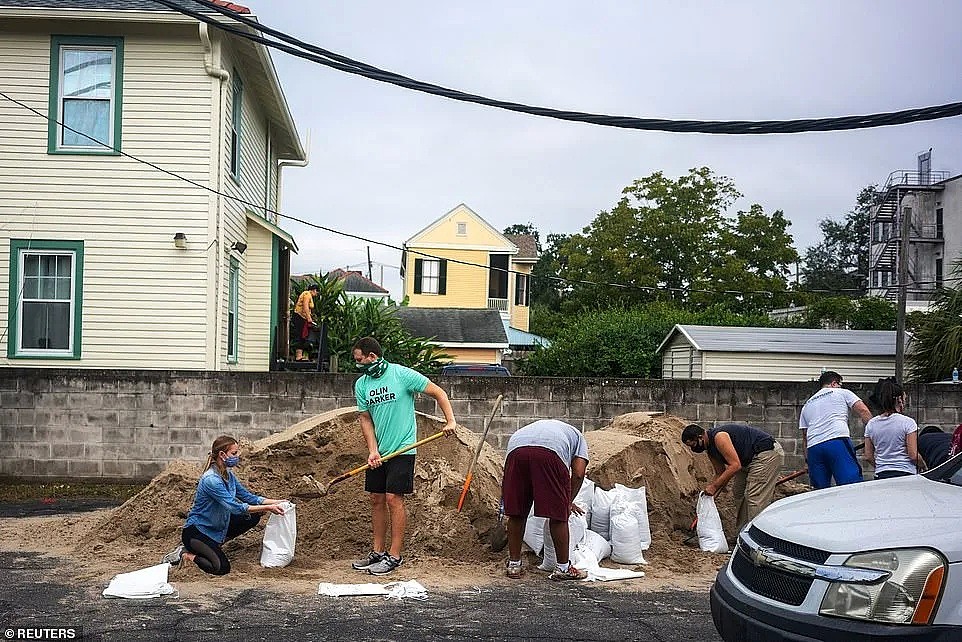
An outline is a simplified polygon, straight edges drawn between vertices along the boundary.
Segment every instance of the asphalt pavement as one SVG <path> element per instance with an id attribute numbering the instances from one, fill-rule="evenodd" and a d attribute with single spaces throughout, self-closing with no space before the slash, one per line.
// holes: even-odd
<path id="1" fill-rule="evenodd" d="M 260 640 L 347 641 L 374 640 L 432 641 L 451 640 L 588 640 L 719 641 L 711 620 L 707 591 L 622 592 L 587 583 L 554 583 L 528 578 L 511 587 L 485 587 L 457 592 L 430 592 L 427 601 L 391 600 L 381 597 L 331 597 L 278 594 L 261 589 L 239 589 L 197 599 L 170 596 L 149 600 L 106 599 L 101 596 L 102 586 L 78 586 L 58 568 L 57 559 L 34 554 L 0 552 L 0 633 L 6 639 L 68 639 L 142 641 Z M 5 519 L 50 507 L 0 506 L 0 515 Z M 72 635 L 59 629 L 79 627 Z"/>

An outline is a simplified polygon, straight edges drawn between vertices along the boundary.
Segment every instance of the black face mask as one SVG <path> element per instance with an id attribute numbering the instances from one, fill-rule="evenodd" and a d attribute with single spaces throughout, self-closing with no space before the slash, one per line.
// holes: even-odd
<path id="1" fill-rule="evenodd" d="M 699 442 L 698 444 L 691 446 L 690 447 L 693 452 L 698 453 L 702 453 L 706 450 L 706 446 Z"/>

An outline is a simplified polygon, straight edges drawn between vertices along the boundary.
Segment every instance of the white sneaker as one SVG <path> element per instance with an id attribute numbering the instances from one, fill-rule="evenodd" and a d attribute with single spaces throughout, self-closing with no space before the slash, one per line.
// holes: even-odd
<path id="1" fill-rule="evenodd" d="M 183 545 L 180 545 L 165 555 L 162 560 L 162 563 L 168 563 L 174 566 L 178 566 L 180 564 L 185 549 Z"/>

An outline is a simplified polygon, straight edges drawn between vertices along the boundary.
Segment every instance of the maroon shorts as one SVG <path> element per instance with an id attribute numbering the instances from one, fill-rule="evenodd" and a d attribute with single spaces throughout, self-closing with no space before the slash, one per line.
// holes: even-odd
<path id="1" fill-rule="evenodd" d="M 506 460 L 502 488 L 505 515 L 516 517 L 527 517 L 533 502 L 535 516 L 544 517 L 559 521 L 567 521 L 569 516 L 570 496 L 570 474 L 566 466 L 555 452 L 549 449 L 536 446 L 524 446 L 511 451 Z"/>

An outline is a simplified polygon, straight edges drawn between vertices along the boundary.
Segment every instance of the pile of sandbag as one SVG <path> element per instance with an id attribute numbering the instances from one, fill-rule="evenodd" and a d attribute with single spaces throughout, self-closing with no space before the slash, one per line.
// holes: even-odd
<path id="1" fill-rule="evenodd" d="M 585 514 L 572 513 L 569 518 L 569 560 L 578 568 L 595 568 L 602 560 L 609 558 L 616 563 L 630 565 L 647 564 L 643 552 L 649 548 L 652 540 L 648 516 L 645 487 L 634 489 L 618 484 L 610 491 L 605 490 L 586 478 L 574 502 Z M 557 555 L 546 518 L 533 516 L 533 508 L 525 527 L 524 544 L 543 559 L 539 566 L 542 570 L 553 571 L 557 564 Z"/>

